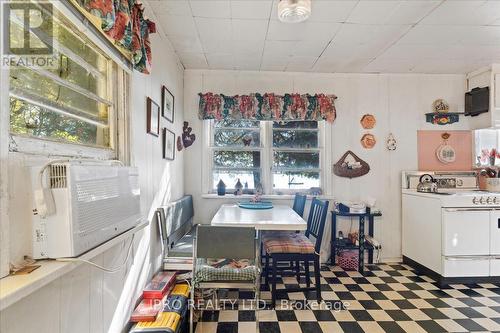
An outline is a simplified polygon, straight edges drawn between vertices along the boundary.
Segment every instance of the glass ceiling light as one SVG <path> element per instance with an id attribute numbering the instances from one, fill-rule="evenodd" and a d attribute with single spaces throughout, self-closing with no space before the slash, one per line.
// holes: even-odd
<path id="1" fill-rule="evenodd" d="M 280 21 L 286 23 L 297 23 L 302 22 L 306 20 L 310 17 L 311 13 L 311 0 L 280 0 L 278 7 L 278 16 Z"/>

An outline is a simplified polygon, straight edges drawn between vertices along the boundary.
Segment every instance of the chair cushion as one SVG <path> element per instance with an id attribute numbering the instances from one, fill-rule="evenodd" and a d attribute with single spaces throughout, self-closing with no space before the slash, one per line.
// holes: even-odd
<path id="1" fill-rule="evenodd" d="M 299 233 L 272 233 L 274 234 L 267 235 L 263 237 L 263 246 L 267 254 L 278 253 L 294 253 L 307 254 L 315 252 L 314 244 L 304 235 Z"/>
<path id="2" fill-rule="evenodd" d="M 194 226 L 189 232 L 180 239 L 168 250 L 167 257 L 193 257 L 193 243 L 196 231 Z"/>
<path id="3" fill-rule="evenodd" d="M 195 283 L 213 281 L 255 281 L 259 276 L 259 272 L 257 267 L 253 263 L 248 260 L 220 259 L 198 259 L 198 263 L 196 267 L 196 271 L 194 279 Z"/>

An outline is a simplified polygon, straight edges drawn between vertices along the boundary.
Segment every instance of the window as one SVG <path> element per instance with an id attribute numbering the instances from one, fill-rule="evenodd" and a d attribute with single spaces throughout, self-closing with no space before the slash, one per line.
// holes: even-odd
<path id="1" fill-rule="evenodd" d="M 274 122 L 272 130 L 272 143 L 273 163 L 272 167 L 273 187 L 274 192 L 308 190 L 320 187 L 320 152 L 318 122 L 314 121 L 291 121 L 289 122 Z"/>
<path id="2" fill-rule="evenodd" d="M 232 193 L 238 178 L 244 187 L 244 193 L 253 194 L 256 184 L 261 183 L 266 194 L 287 194 L 299 192 L 319 192 L 322 186 L 321 161 L 322 150 L 321 137 L 321 122 L 311 121 L 298 121 L 282 122 L 238 120 L 225 120 L 221 121 L 209 121 L 210 125 L 206 127 L 209 131 L 210 153 L 209 192 L 215 192 L 219 181 L 222 180 L 226 185 L 226 193 Z"/>
<path id="3" fill-rule="evenodd" d="M 212 189 L 215 189 L 220 179 L 226 184 L 228 190 L 234 189 L 234 186 L 239 179 L 244 187 L 244 192 L 250 193 L 255 188 L 256 184 L 261 183 L 261 134 L 259 121 L 250 121 L 243 120 L 239 121 L 220 121 L 214 123 L 213 128 L 212 165 Z"/>
<path id="4" fill-rule="evenodd" d="M 110 84 L 121 78 L 127 79 L 125 72 L 67 19 L 54 9 L 53 28 L 49 30 L 49 25 L 42 24 L 36 34 L 31 30 L 31 37 L 43 41 L 53 37 L 54 52 L 58 60 L 56 66 L 49 68 L 21 67 L 12 67 L 9 74 L 10 92 L 10 132 L 16 135 L 61 141 L 61 142 L 109 148 L 114 148 L 117 96 L 123 96 L 124 92 L 116 91 L 120 84 Z M 15 34 L 22 34 L 23 30 L 15 16 L 11 16 L 13 40 L 23 40 Z"/>

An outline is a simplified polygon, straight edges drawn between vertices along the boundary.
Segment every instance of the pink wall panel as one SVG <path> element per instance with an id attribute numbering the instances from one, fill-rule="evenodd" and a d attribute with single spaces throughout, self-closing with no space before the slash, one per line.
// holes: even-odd
<path id="1" fill-rule="evenodd" d="M 472 136 L 471 131 L 445 131 L 423 130 L 417 130 L 418 152 L 418 169 L 422 171 L 436 170 L 437 171 L 452 171 L 472 170 Z M 444 142 L 440 135 L 446 132 L 451 135 L 447 143 L 454 148 L 456 153 L 456 158 L 455 162 L 446 164 L 439 161 L 436 155 L 436 149 Z"/>

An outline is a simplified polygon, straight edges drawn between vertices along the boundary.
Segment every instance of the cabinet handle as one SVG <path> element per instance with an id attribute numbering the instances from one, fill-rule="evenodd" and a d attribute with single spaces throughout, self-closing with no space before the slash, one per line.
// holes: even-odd
<path id="1" fill-rule="evenodd" d="M 486 256 L 445 256 L 445 260 L 452 261 L 470 261 L 483 260 L 490 259 L 490 256 L 484 255 Z"/>
<path id="2" fill-rule="evenodd" d="M 497 226 L 499 230 L 500 228 L 500 218 L 498 218 L 497 221 L 498 225 Z"/>

